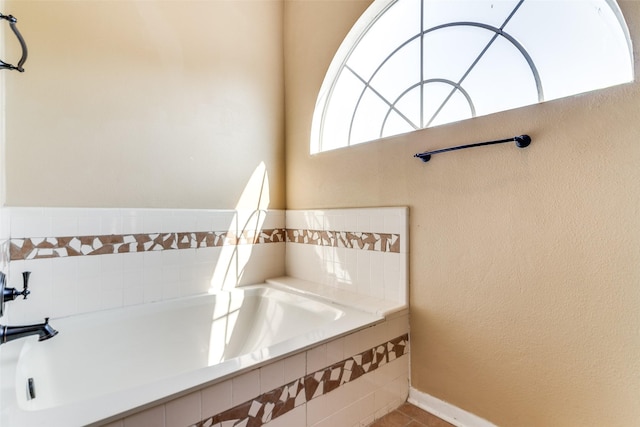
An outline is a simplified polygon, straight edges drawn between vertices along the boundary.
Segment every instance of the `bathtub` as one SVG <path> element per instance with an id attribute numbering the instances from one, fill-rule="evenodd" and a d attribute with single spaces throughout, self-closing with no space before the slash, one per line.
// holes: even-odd
<path id="1" fill-rule="evenodd" d="M 382 316 L 265 284 L 246 286 L 235 290 L 62 318 L 53 318 L 49 323 L 61 333 L 52 339 L 40 343 L 34 336 L 0 346 L 0 427 L 55 426 L 74 426 L 97 425 L 151 405 L 218 382 L 329 340 L 382 321 Z"/>

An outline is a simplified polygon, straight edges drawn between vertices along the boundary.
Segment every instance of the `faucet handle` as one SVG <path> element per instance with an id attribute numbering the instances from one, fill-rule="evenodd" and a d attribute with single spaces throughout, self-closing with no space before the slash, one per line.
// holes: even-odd
<path id="1" fill-rule="evenodd" d="M 31 272 L 29 271 L 25 271 L 22 273 L 23 277 L 23 290 L 19 294 L 23 295 L 23 299 L 27 299 L 27 296 L 31 293 L 28 289 L 28 284 Z"/>
<path id="2" fill-rule="evenodd" d="M 17 289 L 7 287 L 2 283 L 2 302 L 12 301 L 19 297 L 18 296 L 22 295 L 23 299 L 27 299 L 27 296 L 31 293 L 28 289 L 29 275 L 30 277 L 31 272 L 25 271 L 27 272 L 23 272 L 23 289 L 20 293 Z M 0 277 L 3 279 L 2 282 L 4 282 L 4 278 L 5 277 Z"/>

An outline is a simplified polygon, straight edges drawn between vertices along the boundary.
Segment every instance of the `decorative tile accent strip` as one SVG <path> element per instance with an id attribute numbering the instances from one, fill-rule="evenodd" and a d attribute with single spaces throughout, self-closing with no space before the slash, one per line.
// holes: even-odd
<path id="1" fill-rule="evenodd" d="M 11 238 L 10 243 L 10 261 L 90 255 L 99 255 L 165 250 L 188 249 L 253 244 L 279 243 L 284 242 L 348 248 L 364 250 L 396 253 L 400 253 L 400 234 L 385 233 L 329 231 L 278 228 L 259 230 L 246 230 L 239 235 L 228 231 L 136 234 L 31 238 Z"/>
<path id="2" fill-rule="evenodd" d="M 409 337 L 407 333 L 396 338 L 344 360 L 265 393 L 255 398 L 199 422 L 189 427 L 211 427 L 236 426 L 259 427 L 272 420 L 315 398 L 328 393 L 347 383 L 375 370 L 384 365 L 406 354 Z"/>
<path id="3" fill-rule="evenodd" d="M 287 229 L 286 234 L 287 243 L 299 243 L 323 246 L 349 248 L 373 251 L 389 252 L 400 253 L 400 235 L 388 233 L 358 232 L 330 231 L 322 230 Z"/>
<path id="4" fill-rule="evenodd" d="M 90 255 L 99 255 L 150 251 L 217 247 L 231 245 L 279 243 L 285 241 L 285 230 L 281 228 L 261 230 L 257 232 L 253 230 L 246 230 L 239 235 L 229 231 L 209 232 L 188 232 L 91 236 L 10 239 L 10 260 L 23 260 Z"/>

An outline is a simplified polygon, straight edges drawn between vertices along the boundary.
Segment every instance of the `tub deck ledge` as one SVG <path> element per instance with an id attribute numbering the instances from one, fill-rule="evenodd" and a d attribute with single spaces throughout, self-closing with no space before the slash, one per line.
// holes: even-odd
<path id="1" fill-rule="evenodd" d="M 331 303 L 347 306 L 372 314 L 385 318 L 402 311 L 406 310 L 408 306 L 406 302 L 401 302 L 390 300 L 382 299 L 356 292 L 337 288 L 305 280 L 287 276 L 276 277 L 265 281 L 272 286 L 318 298 Z"/>

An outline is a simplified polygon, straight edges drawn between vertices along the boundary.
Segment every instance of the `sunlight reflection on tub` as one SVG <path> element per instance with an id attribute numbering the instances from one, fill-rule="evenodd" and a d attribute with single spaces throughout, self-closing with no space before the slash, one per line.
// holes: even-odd
<path id="1" fill-rule="evenodd" d="M 230 340 L 238 318 L 239 312 L 244 300 L 244 295 L 240 293 L 220 293 L 216 298 L 211 328 L 208 362 L 209 366 L 214 365 L 224 360 L 225 350 Z M 218 337 L 225 337 L 223 346 L 213 344 L 222 342 Z"/>
<path id="2" fill-rule="evenodd" d="M 270 200 L 268 175 L 264 162 L 260 162 L 249 179 L 237 203 L 234 217 L 229 226 L 227 239 L 236 239 L 242 236 L 258 236 L 262 228 Z M 215 364 L 222 360 L 237 322 L 239 310 L 243 303 L 243 294 L 227 294 L 231 296 L 217 302 L 212 321 L 209 351 L 209 364 Z M 214 293 L 224 290 L 231 290 L 239 284 L 246 266 L 251 256 L 252 245 L 239 245 L 235 242 L 226 242 L 221 248 L 221 252 L 210 282 L 209 293 Z M 218 343 L 222 341 L 214 338 L 224 336 L 225 347 L 221 348 Z"/>

